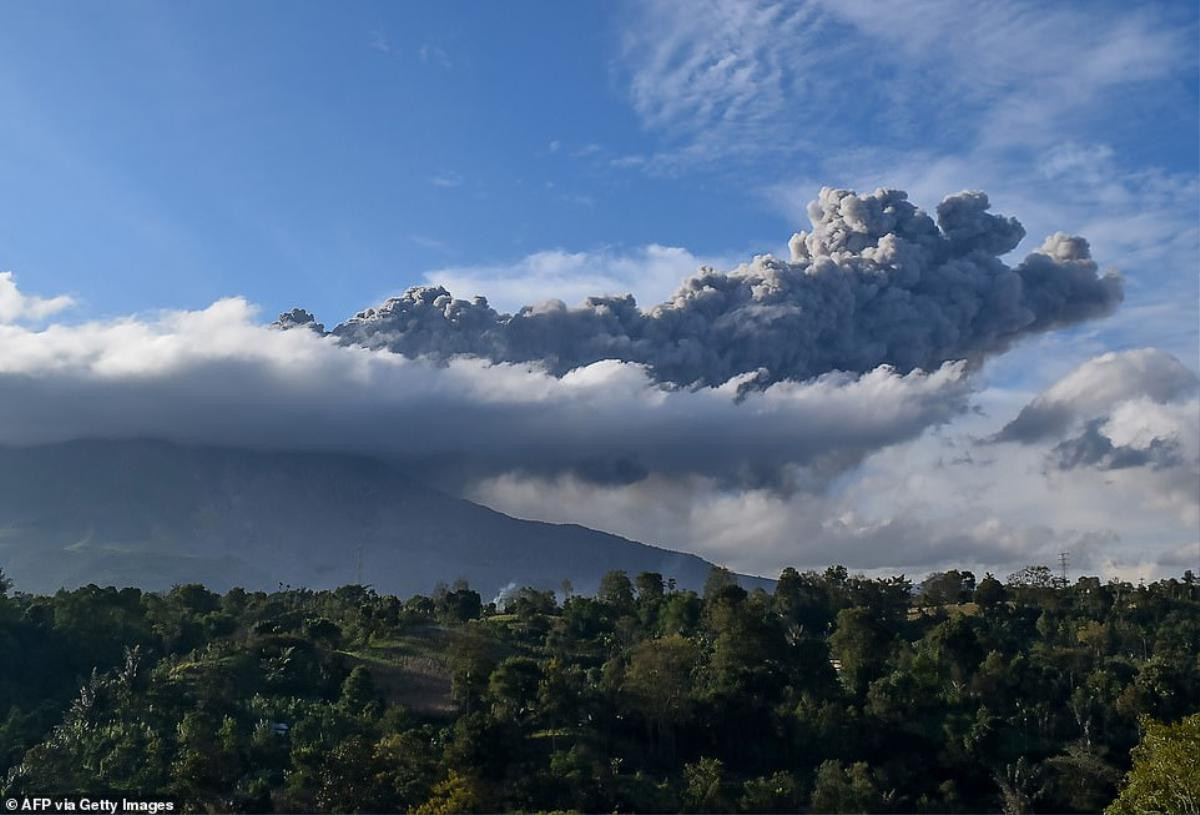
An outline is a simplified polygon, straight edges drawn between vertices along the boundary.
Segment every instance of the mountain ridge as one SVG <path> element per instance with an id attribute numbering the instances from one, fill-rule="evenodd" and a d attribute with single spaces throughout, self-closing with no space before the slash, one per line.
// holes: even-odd
<path id="1" fill-rule="evenodd" d="M 300 451 L 276 451 L 173 443 L 151 439 L 121 440 L 81 439 L 49 445 L 0 448 L 0 565 L 23 591 L 49 591 L 91 583 L 135 586 L 154 591 L 180 583 L 199 582 L 221 591 L 235 586 L 270 591 L 282 584 L 319 589 L 360 582 L 392 594 L 429 593 L 437 583 L 464 579 L 487 599 L 510 584 L 559 589 L 569 579 L 577 592 L 592 592 L 606 570 L 658 571 L 684 588 L 700 589 L 713 565 L 704 559 L 580 526 L 519 519 L 420 484 L 388 462 L 368 456 Z M 773 585 L 765 578 L 738 576 L 746 587 Z"/>

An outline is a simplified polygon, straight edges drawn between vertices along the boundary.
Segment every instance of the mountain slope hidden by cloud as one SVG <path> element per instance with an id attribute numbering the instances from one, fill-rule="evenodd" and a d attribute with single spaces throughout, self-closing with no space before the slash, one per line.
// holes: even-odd
<path id="1" fill-rule="evenodd" d="M 437 583 L 465 579 L 487 599 L 510 583 L 558 590 L 567 578 L 578 592 L 592 592 L 606 570 L 656 571 L 688 588 L 701 588 L 712 566 L 706 561 L 578 526 L 523 521 L 414 484 L 384 462 L 360 457 L 324 454 L 272 453 L 138 441 L 79 441 L 64 444 L 0 449 L 0 564 L 22 590 L 43 592 L 90 583 L 164 589 L 179 583 L 200 582 L 220 591 L 233 586 L 272 591 L 281 583 L 320 589 L 364 581 L 379 591 L 401 595 L 431 591 Z M 746 577 L 747 585 L 767 585 L 771 582 Z"/>

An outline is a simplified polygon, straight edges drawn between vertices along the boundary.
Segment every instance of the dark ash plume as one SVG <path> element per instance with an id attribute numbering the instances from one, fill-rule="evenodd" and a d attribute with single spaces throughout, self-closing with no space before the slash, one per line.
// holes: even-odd
<path id="1" fill-rule="evenodd" d="M 292 310 L 280 314 L 276 321 L 272 323 L 272 327 L 284 330 L 303 327 L 320 334 L 326 333 L 324 324 L 317 322 L 315 316 L 307 310 L 299 308 L 293 308 Z"/>
<path id="2" fill-rule="evenodd" d="M 756 388 L 783 380 L 805 380 L 834 370 L 862 373 L 886 363 L 902 373 L 934 369 L 950 359 L 976 362 L 1026 336 L 1108 314 L 1122 301 L 1121 280 L 1114 274 L 1099 276 L 1085 239 L 1057 233 L 1013 268 L 998 259 L 1021 241 L 1025 231 L 1016 220 L 991 214 L 986 194 L 971 191 L 948 197 L 937 208 L 937 222 L 909 202 L 903 191 L 880 189 L 869 195 L 826 188 L 809 208 L 814 231 L 792 236 L 790 262 L 764 255 L 726 274 L 706 267 L 685 281 L 669 301 L 643 312 L 631 296 L 590 298 L 574 309 L 556 300 L 509 315 L 496 312 L 484 298 L 456 300 L 442 287 L 416 287 L 337 326 L 332 332 L 344 343 L 443 360 L 459 354 L 500 362 L 537 362 L 556 375 L 605 359 L 643 363 L 659 383 L 713 386 L 752 372 Z"/>

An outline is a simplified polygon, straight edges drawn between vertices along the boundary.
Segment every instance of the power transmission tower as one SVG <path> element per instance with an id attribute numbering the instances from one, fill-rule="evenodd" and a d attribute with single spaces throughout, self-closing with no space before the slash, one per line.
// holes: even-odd
<path id="1" fill-rule="evenodd" d="M 363 552 L 363 544 L 361 541 L 357 548 L 356 581 L 356 585 L 363 586 L 362 560 Z"/>
<path id="2" fill-rule="evenodd" d="M 1060 567 L 1061 571 L 1060 576 L 1061 585 L 1064 587 L 1069 586 L 1068 573 L 1070 557 L 1070 552 L 1061 552 L 1059 555 Z"/>

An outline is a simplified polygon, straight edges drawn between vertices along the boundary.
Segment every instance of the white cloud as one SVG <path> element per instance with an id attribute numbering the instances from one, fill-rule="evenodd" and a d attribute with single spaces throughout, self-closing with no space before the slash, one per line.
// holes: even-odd
<path id="1" fill-rule="evenodd" d="M 638 6 L 624 34 L 621 58 L 627 69 L 631 103 L 646 126 L 666 138 L 669 147 L 643 163 L 653 169 L 697 162 L 722 155 L 749 154 L 782 146 L 788 142 L 767 126 L 788 107 L 797 91 L 812 91 L 815 85 L 804 74 L 816 71 L 825 59 L 822 51 L 803 47 L 807 39 L 820 31 L 820 17 L 810 6 L 733 0 L 705 0 L 701 2 L 671 1 Z M 792 131 L 787 139 L 801 138 L 800 134 Z"/>
<path id="2" fill-rule="evenodd" d="M 454 188 L 462 186 L 464 182 L 464 178 L 461 174 L 454 172 L 445 172 L 431 176 L 429 180 L 432 185 L 443 188 Z"/>
<path id="3" fill-rule="evenodd" d="M 32 329 L 15 325 L 0 326 L 0 443 L 28 444 L 82 437 L 150 437 L 224 444 L 362 452 L 405 459 L 425 473 L 577 472 L 599 480 L 627 480 L 651 473 L 702 473 L 724 482 L 801 482 L 829 477 L 880 446 L 903 441 L 963 410 L 969 387 L 961 365 L 949 364 L 935 372 L 898 375 L 883 367 L 860 376 L 832 374 L 804 383 L 786 382 L 743 395 L 736 379 L 716 388 L 666 390 L 655 385 L 641 365 L 601 361 L 557 378 L 535 366 L 494 364 L 462 357 L 443 365 L 346 345 L 304 329 L 283 331 L 255 323 L 256 311 L 242 299 L 227 299 L 199 311 L 166 312 L 153 319 L 134 318 Z"/>
<path id="4" fill-rule="evenodd" d="M 1103 490 L 1120 496 L 1120 512 L 1132 512 L 1136 507 L 1173 514 L 1185 528 L 1200 529 L 1200 378 L 1172 356 L 1156 349 L 1139 349 L 1118 353 L 1107 353 L 1085 363 L 1036 396 L 994 438 L 998 446 L 1026 445 L 1042 457 L 1046 480 L 1059 490 L 1077 492 L 1081 486 L 1103 484 Z"/>
<path id="5" fill-rule="evenodd" d="M 445 69 L 453 68 L 453 64 L 448 53 L 443 48 L 431 43 L 424 43 L 418 47 L 418 57 L 422 63 L 431 64 L 435 64 Z"/>
<path id="6" fill-rule="evenodd" d="M 40 328 L 0 324 L 0 443 L 27 444 L 81 437 L 156 437 L 180 441 L 357 452 L 405 460 L 426 478 L 443 477 L 496 508 L 527 517 L 580 523 L 709 557 L 742 570 L 771 574 L 784 565 L 819 566 L 835 561 L 868 571 L 901 570 L 914 575 L 953 564 L 1001 572 L 1069 550 L 1078 569 L 1115 575 L 1177 572 L 1177 563 L 1199 539 L 1195 485 L 1200 413 L 1195 397 L 1160 383 L 1192 376 L 1184 367 L 1153 351 L 1094 361 L 1039 397 L 1042 403 L 1068 402 L 1074 411 L 1065 429 L 1031 444 L 980 444 L 1035 399 L 991 387 L 975 396 L 983 410 L 965 413 L 972 387 L 960 365 L 901 377 L 883 368 L 858 376 L 834 373 L 805 383 L 786 382 L 738 396 L 738 381 L 699 390 L 659 388 L 638 365 L 602 361 L 557 378 L 528 365 L 494 365 L 464 357 L 442 365 L 341 344 L 310 331 L 268 329 L 244 300 L 229 298 L 202 310 Z M 1112 444 L 1146 449 L 1158 438 L 1179 439 L 1185 467 L 1059 470 L 1046 465 L 1054 446 L 1098 415 Z"/>
<path id="7" fill-rule="evenodd" d="M 1200 379 L 1177 359 L 1158 349 L 1147 348 L 1106 353 L 1087 361 L 1056 382 L 1031 401 L 1001 433 L 1001 439 L 1027 442 L 1038 441 L 1059 434 L 1083 422 L 1104 416 L 1122 404 L 1140 399 L 1159 405 L 1190 399 L 1200 390 Z"/>
<path id="8" fill-rule="evenodd" d="M 821 160 L 842 135 L 852 134 L 854 145 L 906 144 L 926 148 L 937 142 L 1044 146 L 1058 142 L 1062 130 L 1127 88 L 1168 76 L 1189 59 L 1192 36 L 1174 24 L 1170 14 L 1161 9 L 1108 6 L 1102 11 L 1080 6 L 1012 1 L 969 6 L 953 0 L 923 0 L 902 4 L 882 4 L 860 0 L 814 0 L 802 3 L 732 0 L 672 1 L 636 6 L 624 35 L 621 59 L 627 75 L 631 104 L 645 125 L 663 139 L 663 149 L 647 163 L 653 170 L 723 158 L 804 151 Z"/>
<path id="9" fill-rule="evenodd" d="M 391 45 L 385 33 L 381 30 L 371 30 L 369 37 L 369 47 L 374 50 L 384 53 L 391 53 L 392 49 Z"/>
<path id="10" fill-rule="evenodd" d="M 1013 444 L 980 446 L 977 441 L 1013 415 L 1020 401 L 1002 390 L 988 389 L 976 397 L 984 412 L 964 415 L 948 426 L 881 450 L 814 491 L 785 493 L 769 489 L 734 489 L 704 477 L 655 477 L 631 484 L 597 484 L 571 475 L 499 474 L 477 481 L 467 496 L 503 512 L 531 519 L 574 522 L 697 554 L 738 570 L 774 576 L 785 565 L 817 569 L 834 562 L 872 573 L 901 571 L 913 576 L 951 567 L 1006 574 L 1030 563 L 1055 564 L 1059 552 L 1070 551 L 1074 572 L 1118 576 L 1158 576 L 1196 567 L 1200 549 L 1200 484 L 1194 457 L 1183 467 L 1156 472 L 1146 468 L 1112 471 L 1047 469 L 1046 462 L 1055 440 L 1027 446 Z M 1171 416 L 1149 420 L 1160 435 L 1166 422 L 1200 423 L 1200 409 L 1193 400 Z M 1117 438 L 1137 439 L 1137 428 L 1128 435 Z"/>
<path id="11" fill-rule="evenodd" d="M 702 266 L 724 267 L 732 264 L 727 259 L 699 257 L 682 248 L 652 244 L 627 251 L 607 249 L 588 252 L 569 252 L 562 250 L 545 250 L 528 255 L 510 264 L 447 267 L 424 273 L 429 284 L 443 286 L 457 297 L 486 296 L 492 306 L 503 311 L 515 311 L 523 306 L 555 299 L 574 305 L 590 296 L 632 294 L 643 308 L 663 302 L 676 290 L 682 280 L 692 275 Z"/>
<path id="12" fill-rule="evenodd" d="M 768 490 L 729 490 L 705 479 L 655 479 L 628 485 L 599 485 L 568 475 L 551 478 L 504 474 L 479 481 L 467 497 L 514 516 L 556 522 L 573 522 L 691 552 L 738 571 L 774 577 L 785 566 L 820 569 L 835 562 L 863 572 L 920 574 L 953 567 L 1005 573 L 1031 563 L 1049 563 L 1061 551 L 1072 550 L 1077 567 L 1094 570 L 1105 569 L 1119 540 L 1110 531 L 1061 530 L 1029 521 L 1018 522 L 978 508 L 944 517 L 904 511 L 879 516 L 854 509 L 855 490 L 843 495 L 800 493 L 785 495 Z"/>
<path id="13" fill-rule="evenodd" d="M 769 489 L 732 489 L 706 477 L 657 477 L 631 484 L 597 484 L 569 475 L 499 474 L 476 482 L 469 497 L 512 515 L 551 521 L 572 521 L 690 551 L 740 570 L 772 575 L 784 566 L 819 567 L 836 562 L 867 571 L 904 571 L 911 575 L 954 566 L 1004 573 L 1030 563 L 1054 563 L 1059 552 L 1070 551 L 1075 572 L 1131 577 L 1173 574 L 1200 565 L 1200 414 L 1195 375 L 1164 353 L 1149 349 L 1090 360 L 1036 398 L 991 386 L 975 395 L 976 410 L 958 417 L 953 424 L 871 454 L 858 466 L 808 492 L 783 493 Z M 1049 465 L 1056 446 L 1098 417 L 1106 419 L 1101 428 L 1114 445 L 1148 450 L 1157 438 L 1177 444 L 1176 457 L 1162 468 L 1149 459 L 1141 466 L 1112 469 L 1080 466 L 1065 471 Z M 1027 443 L 980 444 L 1017 416 L 1023 406 L 1068 405 L 1068 423 Z"/>
<path id="14" fill-rule="evenodd" d="M 894 98 L 903 105 L 915 105 L 919 93 L 923 128 L 940 127 L 946 118 L 969 119 L 981 144 L 992 146 L 1020 144 L 1042 146 L 1054 143 L 1063 126 L 1073 127 L 1081 112 L 1105 100 L 1116 89 L 1169 76 L 1190 54 L 1190 38 L 1159 9 L 1118 6 L 1105 8 L 1016 0 L 967 6 L 953 0 L 919 0 L 913 3 L 885 5 L 859 0 L 819 0 L 825 11 L 874 41 L 873 59 L 893 67 Z"/>
<path id="15" fill-rule="evenodd" d="M 24 294 L 17 287 L 14 274 L 10 272 L 1 272 L 0 277 L 0 323 L 9 323 L 25 320 L 40 320 L 74 306 L 75 302 L 70 296 L 62 295 L 46 298 Z"/>

